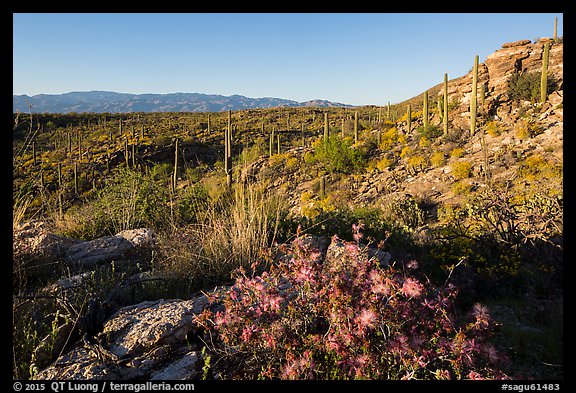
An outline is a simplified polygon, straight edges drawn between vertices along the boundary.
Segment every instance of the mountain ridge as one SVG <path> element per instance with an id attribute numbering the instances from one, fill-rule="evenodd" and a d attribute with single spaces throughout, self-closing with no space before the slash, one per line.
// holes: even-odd
<path id="1" fill-rule="evenodd" d="M 85 113 L 89 112 L 98 113 L 161 112 L 219 112 L 230 110 L 282 107 L 352 107 L 352 105 L 317 99 L 300 102 L 292 100 L 274 97 L 264 97 L 252 98 L 236 94 L 228 96 L 214 94 L 177 92 L 173 93 L 146 93 L 140 94 L 93 90 L 94 91 L 78 91 L 59 94 L 13 95 L 13 112 L 28 112 L 31 108 L 34 113 Z"/>

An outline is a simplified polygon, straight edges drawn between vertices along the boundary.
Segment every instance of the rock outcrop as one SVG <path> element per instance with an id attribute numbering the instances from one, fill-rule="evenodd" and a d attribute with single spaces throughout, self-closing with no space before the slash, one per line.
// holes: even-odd
<path id="1" fill-rule="evenodd" d="M 105 323 L 103 331 L 91 340 L 86 339 L 69 352 L 58 359 L 49 367 L 39 373 L 37 379 L 163 379 L 190 379 L 195 377 L 198 371 L 199 352 L 189 345 L 186 338 L 193 331 L 192 317 L 208 307 L 208 298 L 203 295 L 190 300 L 161 300 L 144 302 L 120 309 Z"/>

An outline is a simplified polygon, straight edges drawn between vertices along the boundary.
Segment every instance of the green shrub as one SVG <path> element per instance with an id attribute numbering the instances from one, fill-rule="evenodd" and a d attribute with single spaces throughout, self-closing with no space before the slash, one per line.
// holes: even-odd
<path id="1" fill-rule="evenodd" d="M 493 120 L 495 121 L 490 121 L 486 123 L 485 128 L 487 133 L 493 137 L 495 137 L 500 136 L 504 129 L 503 125 L 499 121 Z"/>
<path id="2" fill-rule="evenodd" d="M 342 173 L 349 174 L 364 169 L 366 162 L 364 155 L 359 149 L 352 148 L 350 143 L 338 137 L 330 137 L 327 141 L 323 141 L 315 146 L 315 157 L 317 161 L 321 163 L 326 171 L 336 173 Z"/>
<path id="3" fill-rule="evenodd" d="M 459 180 L 462 179 L 468 178 L 471 176 L 472 170 L 472 166 L 473 165 L 468 162 L 464 161 L 459 161 L 461 162 L 456 162 L 451 165 L 452 172 L 451 170 L 451 172 L 454 177 Z"/>
<path id="4" fill-rule="evenodd" d="M 430 159 L 431 164 L 435 167 L 440 167 L 444 165 L 445 163 L 445 156 L 443 152 L 441 151 L 437 151 L 433 153 Z"/>
<path id="5" fill-rule="evenodd" d="M 523 101 L 530 101 L 533 103 L 539 101 L 540 97 L 541 73 L 539 72 L 522 73 L 516 72 L 508 79 L 508 92 L 511 99 L 516 102 Z M 547 85 L 547 94 L 552 93 L 556 88 L 557 83 L 552 77 L 548 76 Z"/>

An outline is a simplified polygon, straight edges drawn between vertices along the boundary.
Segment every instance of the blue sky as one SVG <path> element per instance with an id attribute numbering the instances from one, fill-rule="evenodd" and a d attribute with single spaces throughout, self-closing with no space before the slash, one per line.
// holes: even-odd
<path id="1" fill-rule="evenodd" d="M 277 97 L 300 101 L 322 99 L 354 105 L 384 105 L 403 101 L 442 81 L 445 71 L 451 79 L 464 75 L 471 69 L 476 53 L 482 61 L 506 42 L 552 36 L 554 17 L 558 17 L 558 35 L 563 36 L 563 15 L 559 13 L 422 13 L 387 13 L 369 14 L 355 13 L 199 14 L 139 13 L 131 14 L 15 13 L 13 17 L 13 94 L 56 94 L 74 91 L 103 90 L 137 94 L 187 92 L 228 95 L 238 94 L 250 97 Z"/>

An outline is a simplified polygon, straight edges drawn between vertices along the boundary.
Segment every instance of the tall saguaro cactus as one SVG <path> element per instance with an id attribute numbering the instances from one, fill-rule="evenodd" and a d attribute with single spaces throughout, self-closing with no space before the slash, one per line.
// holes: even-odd
<path id="1" fill-rule="evenodd" d="M 547 96 L 547 85 L 548 69 L 549 55 L 550 43 L 546 41 L 544 48 L 542 63 L 541 82 L 540 90 L 541 94 L 540 99 L 541 103 L 545 103 Z"/>
<path id="2" fill-rule="evenodd" d="M 557 25 L 558 19 L 556 16 L 554 19 L 554 25 L 553 38 L 556 43 L 558 41 L 557 32 Z"/>
<path id="3" fill-rule="evenodd" d="M 477 92 L 478 70 L 478 62 L 480 56 L 476 55 L 474 61 L 472 87 L 471 99 L 470 104 L 470 131 L 471 135 L 474 135 L 476 128 L 477 104 Z"/>
<path id="4" fill-rule="evenodd" d="M 429 112 L 428 95 L 428 91 L 425 91 L 423 95 L 423 115 L 422 113 L 423 119 L 423 126 L 425 131 L 429 130 L 428 129 L 429 124 Z"/>
<path id="5" fill-rule="evenodd" d="M 411 106 L 409 103 L 407 106 L 407 133 L 410 133 L 411 127 Z"/>
<path id="6" fill-rule="evenodd" d="M 269 148 L 269 157 L 272 157 L 273 153 L 273 146 L 275 139 L 275 127 L 273 127 L 270 135 Z"/>
<path id="7" fill-rule="evenodd" d="M 229 188 L 232 184 L 232 155 L 231 151 L 232 131 L 232 120 L 231 109 L 228 112 L 228 127 L 225 133 L 225 165 L 226 179 L 227 185 Z"/>
<path id="8" fill-rule="evenodd" d="M 357 144 L 358 142 L 358 131 L 359 127 L 358 120 L 358 111 L 355 111 L 354 116 L 354 143 Z"/>
<path id="9" fill-rule="evenodd" d="M 448 76 L 446 72 L 444 75 L 444 99 L 443 106 L 444 104 L 443 117 L 443 131 L 445 135 L 448 133 Z"/>
<path id="10" fill-rule="evenodd" d="M 329 137 L 329 127 L 328 116 L 328 112 L 324 112 L 324 142 L 327 142 Z"/>
<path id="11" fill-rule="evenodd" d="M 176 138 L 175 145 L 175 156 L 174 163 L 173 178 L 172 187 L 175 192 L 177 184 L 178 162 L 179 139 L 177 139 Z"/>

